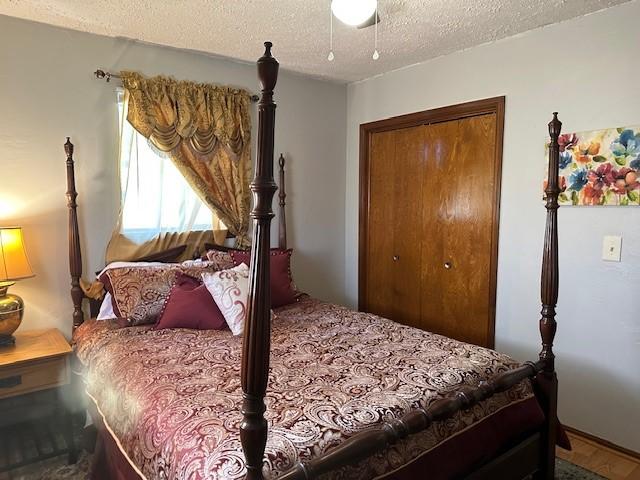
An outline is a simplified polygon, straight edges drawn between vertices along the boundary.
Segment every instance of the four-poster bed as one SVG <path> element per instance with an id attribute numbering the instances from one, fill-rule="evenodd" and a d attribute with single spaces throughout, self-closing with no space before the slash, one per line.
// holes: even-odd
<path id="1" fill-rule="evenodd" d="M 213 352 L 224 351 L 226 359 L 240 360 L 241 393 L 230 387 L 236 380 L 226 377 L 220 405 L 241 406 L 241 419 L 236 410 L 218 410 L 207 404 L 227 429 L 215 436 L 217 444 L 199 452 L 198 466 L 208 472 L 193 478 L 226 478 L 308 480 L 330 473 L 329 478 L 402 478 L 463 476 L 467 478 L 553 478 L 558 425 L 556 413 L 557 385 L 552 347 L 556 329 L 555 312 L 558 290 L 557 200 L 559 194 L 558 167 L 560 123 L 555 113 L 550 125 L 549 179 L 546 191 L 547 216 L 542 271 L 542 317 L 539 323 L 543 347 L 538 360 L 518 366 L 510 359 L 495 352 L 403 326 L 375 316 L 309 300 L 277 310 L 272 329 L 270 282 L 270 226 L 273 216 L 272 201 L 277 188 L 273 178 L 275 107 L 273 96 L 278 74 L 278 63 L 271 53 L 271 43 L 265 42 L 265 53 L 257 62 L 262 93 L 258 108 L 258 149 L 253 183 L 252 242 L 248 303 L 242 347 L 214 333 L 205 338 Z M 150 358 L 155 347 L 140 343 L 149 330 L 115 329 L 91 321 L 83 324 L 80 251 L 73 163 L 73 147 L 68 140 L 65 148 L 67 155 L 70 272 L 72 280 L 73 322 L 79 358 L 88 364 L 104 362 L 103 351 L 108 345 L 119 360 L 136 362 L 131 352 L 144 351 L 144 358 Z M 136 459 L 146 468 L 157 468 L 158 459 L 149 460 L 151 446 L 139 447 L 124 426 L 141 421 L 156 423 L 163 412 L 133 414 L 122 406 L 102 405 L 101 418 L 112 422 L 111 432 L 121 427 L 122 437 L 112 436 L 137 474 Z M 182 354 L 198 357 L 184 342 L 197 344 L 204 338 L 181 332 L 153 333 L 155 343 L 186 349 Z M 213 373 L 201 378 L 197 386 L 209 395 L 222 395 L 205 389 L 207 381 L 218 384 L 223 373 L 238 372 L 207 352 L 202 365 L 210 365 Z M 93 382 L 93 396 L 103 389 L 111 393 L 110 403 L 125 402 L 112 396 L 115 391 L 126 397 L 140 391 L 114 375 L 111 384 Z M 279 247 L 286 250 L 284 158 L 280 156 Z M 474 458 L 446 468 L 439 461 L 462 453 Z M 496 434 L 491 451 L 479 448 L 486 438 Z M 160 435 L 156 425 L 137 435 Z M 440 370 L 442 363 L 455 365 L 454 373 Z M 177 472 L 167 458 L 162 458 L 169 472 Z M 534 403 L 540 418 L 526 413 Z M 375 397 L 380 406 L 361 405 Z M 239 425 L 239 440 L 228 429 Z M 427 438 L 430 443 L 426 449 L 415 446 Z M 188 401 L 186 394 L 176 391 L 172 395 Z M 339 383 L 342 390 L 332 390 L 328 398 L 326 392 Z M 384 457 L 390 451 L 402 462 Z M 502 424 L 512 424 L 508 432 L 501 431 Z M 97 342 L 89 337 L 98 333 L 103 336 Z M 181 460 L 179 453 L 170 452 L 175 461 Z M 94 367 L 94 376 L 107 372 Z M 138 368 L 150 376 L 146 364 Z M 371 412 L 372 419 L 362 418 L 364 412 Z M 152 404 L 164 401 L 145 397 Z M 426 378 L 413 378 L 417 371 Z M 314 382 L 326 382 L 316 389 Z M 108 342 L 124 342 L 119 347 Z M 321 352 L 315 361 L 312 353 Z"/>

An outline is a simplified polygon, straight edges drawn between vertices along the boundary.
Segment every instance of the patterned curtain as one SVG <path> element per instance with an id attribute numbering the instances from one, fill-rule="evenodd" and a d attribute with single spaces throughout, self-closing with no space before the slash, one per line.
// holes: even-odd
<path id="1" fill-rule="evenodd" d="M 251 126 L 249 109 L 250 95 L 247 91 L 207 84 L 175 80 L 165 77 L 145 78 L 135 72 L 121 72 L 123 84 L 129 95 L 127 121 L 159 150 L 167 153 L 189 184 L 205 203 L 213 210 L 236 237 L 236 245 L 243 248 L 249 244 L 248 235 L 250 201 L 249 181 L 251 166 L 250 160 Z"/>

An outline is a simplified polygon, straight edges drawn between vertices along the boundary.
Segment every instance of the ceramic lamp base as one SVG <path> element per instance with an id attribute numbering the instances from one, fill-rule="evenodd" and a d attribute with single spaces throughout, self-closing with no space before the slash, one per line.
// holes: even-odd
<path id="1" fill-rule="evenodd" d="M 15 337 L 12 335 L 0 335 L 0 348 L 15 345 Z"/>

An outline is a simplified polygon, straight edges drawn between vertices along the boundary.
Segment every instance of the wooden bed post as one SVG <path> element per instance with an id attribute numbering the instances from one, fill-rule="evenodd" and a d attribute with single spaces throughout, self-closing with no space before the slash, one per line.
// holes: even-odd
<path id="1" fill-rule="evenodd" d="M 267 423 L 264 417 L 265 406 L 264 398 L 268 381 L 270 346 L 270 225 L 274 214 L 272 210 L 273 197 L 277 189 L 273 176 L 275 113 L 276 105 L 273 100 L 273 91 L 277 81 L 279 64 L 271 54 L 272 42 L 265 42 L 265 53 L 257 62 L 262 95 L 258 107 L 259 114 L 258 127 L 258 146 L 254 180 L 251 184 L 254 202 L 251 214 L 253 225 L 253 241 L 251 255 L 248 301 L 243 343 L 241 378 L 243 392 L 242 421 L 240 428 L 241 441 L 246 462 L 247 473 L 245 479 L 250 480 L 263 480 L 262 465 L 267 436 Z"/>
<path id="2" fill-rule="evenodd" d="M 66 194 L 67 198 L 68 214 L 69 256 L 69 261 L 71 281 L 71 288 L 70 292 L 74 307 L 73 314 L 73 330 L 83 323 L 84 317 L 82 309 L 82 302 L 84 294 L 80 286 L 80 279 L 82 275 L 82 261 L 79 236 L 79 229 L 78 225 L 75 180 L 73 153 L 74 151 L 74 146 L 70 141 L 68 136 L 64 146 L 66 157 L 67 190 Z"/>
<path id="3" fill-rule="evenodd" d="M 287 248 L 286 214 L 285 208 L 286 204 L 285 175 L 285 158 L 281 152 L 278 163 L 279 165 L 279 195 L 278 193 L 279 201 L 279 248 L 283 250 Z"/>
<path id="4" fill-rule="evenodd" d="M 542 468 L 540 478 L 551 480 L 554 478 L 555 462 L 555 453 L 557 433 L 557 405 L 558 383 L 555 367 L 555 356 L 553 352 L 553 343 L 557 328 L 557 324 L 555 319 L 559 285 L 558 248 L 558 225 L 557 221 L 558 197 L 561 191 L 559 184 L 559 147 L 558 140 L 561 130 L 562 124 L 557 117 L 557 112 L 553 112 L 553 120 L 548 124 L 551 141 L 549 149 L 549 161 L 547 186 L 545 190 L 547 212 L 543 254 L 541 281 L 541 296 L 542 304 L 541 317 L 539 325 L 542 342 L 542 348 L 539 357 L 543 364 L 543 369 L 538 375 L 538 383 L 544 393 L 542 401 L 546 417 L 546 423 L 543 432 L 543 449 L 541 463 Z"/>

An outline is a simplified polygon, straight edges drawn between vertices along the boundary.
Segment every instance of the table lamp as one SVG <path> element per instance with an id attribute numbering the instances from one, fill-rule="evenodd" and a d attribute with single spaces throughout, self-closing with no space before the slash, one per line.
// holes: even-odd
<path id="1" fill-rule="evenodd" d="M 16 280 L 33 277 L 34 276 L 29 263 L 24 246 L 22 231 L 21 227 L 0 227 L 0 347 L 15 344 L 15 339 L 12 335 L 19 326 L 22 320 L 24 307 L 23 301 L 19 296 L 7 293 L 9 287 L 13 285 Z"/>

